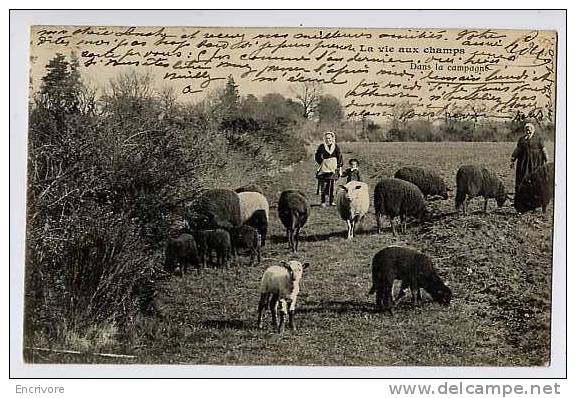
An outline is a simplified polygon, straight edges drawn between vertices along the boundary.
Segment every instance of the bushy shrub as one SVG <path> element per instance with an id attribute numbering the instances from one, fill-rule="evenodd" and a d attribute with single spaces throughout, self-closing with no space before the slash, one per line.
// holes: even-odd
<path id="1" fill-rule="evenodd" d="M 113 80 L 99 99 L 81 82 L 77 62 L 58 55 L 49 65 L 40 90 L 30 108 L 28 174 L 28 204 L 25 295 L 25 340 L 62 344 L 70 340 L 69 336 L 85 336 L 97 324 L 114 325 L 120 337 L 133 333 L 134 320 L 155 313 L 156 281 L 165 277 L 160 266 L 161 248 L 190 201 L 203 189 L 246 183 L 283 163 L 299 160 L 304 155 L 303 142 L 290 135 L 295 122 L 278 118 L 269 121 L 238 118 L 238 93 L 231 79 L 222 93 L 195 105 L 180 105 L 169 91 L 158 92 L 153 89 L 149 77 L 130 72 Z"/>

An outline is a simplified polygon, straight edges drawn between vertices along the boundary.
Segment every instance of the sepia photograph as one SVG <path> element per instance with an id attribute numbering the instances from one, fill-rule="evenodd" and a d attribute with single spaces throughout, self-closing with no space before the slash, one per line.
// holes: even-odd
<path id="1" fill-rule="evenodd" d="M 441 28 L 431 18 L 427 27 L 412 28 L 313 26 L 263 27 L 138 25 L 36 24 L 29 27 L 27 110 L 25 231 L 21 356 L 25 365 L 195 365 L 343 367 L 447 367 L 548 368 L 552 362 L 553 268 L 567 266 L 555 260 L 556 233 L 567 224 L 555 217 L 559 184 L 557 158 L 558 96 L 559 32 L 549 29 L 505 29 L 495 26 Z"/>

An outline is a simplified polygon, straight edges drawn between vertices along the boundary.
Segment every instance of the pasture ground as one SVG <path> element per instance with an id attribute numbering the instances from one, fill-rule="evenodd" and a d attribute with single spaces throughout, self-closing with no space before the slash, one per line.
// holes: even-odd
<path id="1" fill-rule="evenodd" d="M 136 359 L 68 358 L 72 362 L 243 365 L 403 366 L 543 366 L 549 362 L 552 258 L 552 207 L 545 216 L 540 211 L 518 216 L 508 201 L 500 210 L 491 200 L 488 214 L 482 214 L 483 199 L 472 200 L 467 217 L 454 211 L 454 190 L 449 200 L 430 201 L 429 206 L 436 213 L 433 221 L 409 225 L 407 234 L 394 238 L 386 222 L 384 234 L 376 235 L 373 206 L 354 241 L 346 241 L 346 223 L 338 218 L 336 207 L 320 208 L 316 194 L 315 165 L 310 152 L 308 159 L 259 181 L 272 205 L 267 245 L 263 249 L 263 262 L 250 268 L 246 257 L 230 269 L 208 268 L 199 273 L 191 272 L 183 278 L 175 276 L 160 284 L 156 301 L 162 316 L 139 320 L 137 338 L 124 340 L 120 352 L 135 355 Z M 351 157 L 359 158 L 363 179 L 373 188 L 379 176 L 392 176 L 400 166 L 413 165 L 435 168 L 454 189 L 457 168 L 463 164 L 483 164 L 495 171 L 512 193 L 514 173 L 509 167 L 509 158 L 515 143 L 346 143 L 340 144 L 346 161 Z M 256 328 L 259 282 L 264 269 L 279 260 L 291 258 L 282 226 L 277 217 L 275 206 L 281 190 L 295 187 L 305 192 L 312 205 L 310 218 L 301 235 L 300 249 L 295 258 L 312 263 L 302 282 L 296 314 L 297 331 L 280 336 L 271 328 L 269 314 L 263 331 Z M 409 245 L 431 256 L 440 274 L 453 291 L 453 300 L 449 308 L 436 304 L 424 293 L 424 303 L 414 309 L 408 300 L 401 301 L 393 316 L 374 312 L 374 296 L 366 296 L 371 284 L 371 258 L 377 251 L 390 244 Z M 64 358 L 37 354 L 36 362 L 60 362 Z M 549 154 L 553 153 L 553 145 L 547 144 Z"/>
<path id="2" fill-rule="evenodd" d="M 471 215 L 464 216 L 454 213 L 454 191 L 448 201 L 430 201 L 430 207 L 438 214 L 434 221 L 409 226 L 407 234 L 393 238 L 388 225 L 384 234 L 376 235 L 373 206 L 363 225 L 363 229 L 353 241 L 347 241 L 345 223 L 339 218 L 335 207 L 320 208 L 315 194 L 314 163 L 311 157 L 307 160 L 261 182 L 272 207 L 283 189 L 292 188 L 303 190 L 312 203 L 311 216 L 303 231 L 298 258 L 312 263 L 304 278 L 296 313 L 298 330 L 279 337 L 268 322 L 263 330 L 256 329 L 257 290 L 263 270 L 278 259 L 291 258 L 275 208 L 271 212 L 268 244 L 263 248 L 263 263 L 250 268 L 245 260 L 228 270 L 213 268 L 181 278 L 175 277 L 162 286 L 157 302 L 165 318 L 156 324 L 147 344 L 134 350 L 140 361 L 151 363 L 252 365 L 336 365 L 359 366 L 379 365 L 394 366 L 418 365 L 439 366 L 543 366 L 549 361 L 552 252 L 552 208 L 545 216 L 540 211 L 518 216 L 508 201 L 500 210 L 491 200 L 488 214 L 481 213 L 483 200 L 477 199 L 470 204 Z M 484 164 L 498 173 L 512 193 L 514 172 L 509 169 L 509 157 L 515 143 L 343 143 L 345 161 L 351 157 L 359 158 L 363 179 L 373 188 L 379 175 L 391 176 L 403 164 L 436 168 L 453 189 L 457 168 L 463 164 Z M 371 284 L 370 266 L 372 255 L 389 244 L 410 245 L 433 257 L 440 274 L 453 290 L 453 303 L 447 308 L 431 302 L 426 294 L 422 306 L 413 309 L 409 300 L 402 301 L 393 317 L 374 312 L 374 296 L 366 296 Z"/>

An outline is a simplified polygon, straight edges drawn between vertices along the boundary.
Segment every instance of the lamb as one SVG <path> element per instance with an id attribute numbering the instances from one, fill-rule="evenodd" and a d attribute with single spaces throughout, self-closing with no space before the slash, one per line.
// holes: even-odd
<path id="1" fill-rule="evenodd" d="M 396 233 L 393 219 L 399 215 L 401 224 L 401 231 L 406 234 L 406 224 L 408 216 L 413 216 L 421 219 L 428 214 L 425 203 L 423 194 L 417 186 L 412 183 L 400 179 L 392 178 L 386 178 L 378 182 L 374 191 L 374 202 L 377 226 L 378 233 L 381 233 L 380 216 L 387 215 L 390 221 L 393 234 L 396 237 Z"/>
<path id="2" fill-rule="evenodd" d="M 543 213 L 546 213 L 547 207 L 554 195 L 554 163 L 548 163 L 539 167 L 530 175 L 522 181 L 514 198 L 513 206 L 519 214 L 542 207 Z"/>
<path id="3" fill-rule="evenodd" d="M 210 261 L 212 258 L 212 253 L 215 252 L 216 256 L 216 265 L 226 266 L 232 251 L 232 247 L 230 233 L 223 229 L 215 229 L 213 230 L 197 230 L 192 232 L 197 243 L 199 256 L 201 262 L 205 267 L 206 261 L 206 257 L 210 257 Z"/>
<path id="4" fill-rule="evenodd" d="M 448 189 L 443 179 L 435 172 L 431 170 L 413 166 L 407 166 L 401 168 L 395 173 L 394 177 L 400 179 L 413 183 L 422 191 L 425 199 L 430 195 L 436 195 L 441 196 L 444 200 L 448 199 Z"/>
<path id="5" fill-rule="evenodd" d="M 488 199 L 495 197 L 498 207 L 502 207 L 508 196 L 504 184 L 494 173 L 483 167 L 475 165 L 464 165 L 459 168 L 456 178 L 457 186 L 457 192 L 455 200 L 456 209 L 463 208 L 464 215 L 466 214 L 469 200 L 480 195 L 484 197 L 484 212 L 487 213 Z"/>
<path id="6" fill-rule="evenodd" d="M 250 253 L 250 265 L 253 265 L 255 256 L 260 264 L 261 256 L 260 250 L 261 246 L 261 240 L 260 235 L 256 229 L 247 225 L 242 225 L 238 227 L 234 227 L 231 231 L 232 252 L 236 260 L 239 252 L 246 251 Z"/>
<path id="7" fill-rule="evenodd" d="M 290 329 L 295 331 L 294 315 L 297 297 L 300 289 L 300 282 L 303 276 L 303 272 L 310 264 L 293 260 L 288 262 L 284 261 L 277 265 L 273 265 L 267 268 L 262 277 L 260 287 L 260 298 L 258 308 L 258 328 L 262 328 L 262 318 L 266 307 L 270 308 L 273 324 L 281 334 L 284 332 L 284 322 L 285 314 L 288 313 L 289 320 L 288 321 Z M 280 323 L 277 318 L 278 304 L 280 304 Z"/>
<path id="8" fill-rule="evenodd" d="M 376 306 L 380 311 L 387 310 L 392 316 L 393 290 L 394 279 L 403 281 L 395 303 L 403 297 L 405 288 L 411 287 L 412 301 L 414 305 L 421 300 L 420 287 L 429 293 L 434 301 L 444 305 L 449 305 L 452 297 L 452 292 L 445 284 L 437 273 L 429 257 L 411 248 L 396 246 L 390 246 L 380 250 L 372 259 L 372 286 L 368 294 L 376 293 Z"/>
<path id="9" fill-rule="evenodd" d="M 199 257 L 196 243 L 194 237 L 189 234 L 182 234 L 177 237 L 169 239 L 166 244 L 165 251 L 165 257 L 164 270 L 171 274 L 179 267 L 180 273 L 180 277 L 187 273 L 188 266 L 197 266 L 199 271 L 199 269 L 201 262 Z"/>
<path id="10" fill-rule="evenodd" d="M 278 214 L 280 219 L 286 230 L 288 241 L 292 252 L 296 252 L 298 248 L 298 245 L 300 229 L 304 226 L 307 221 L 309 214 L 309 206 L 304 194 L 296 190 L 286 190 L 281 193 L 278 205 Z"/>
<path id="11" fill-rule="evenodd" d="M 269 211 L 269 205 L 267 199 L 263 194 L 256 192 L 242 192 L 238 194 L 240 205 L 241 223 L 251 226 L 257 229 L 261 237 L 261 245 L 264 246 L 265 244 L 267 234 Z"/>
<path id="12" fill-rule="evenodd" d="M 356 223 L 360 223 L 369 210 L 369 189 L 366 183 L 356 181 L 352 181 L 343 186 L 341 186 L 336 198 L 337 209 L 341 218 L 346 221 L 348 230 L 348 240 L 352 239 L 354 235 Z"/>
<path id="13" fill-rule="evenodd" d="M 188 222 L 191 229 L 216 229 L 220 228 L 229 230 L 233 227 L 241 224 L 240 201 L 238 195 L 233 191 L 225 189 L 212 189 L 206 191 L 196 199 L 191 208 L 188 218 Z"/>

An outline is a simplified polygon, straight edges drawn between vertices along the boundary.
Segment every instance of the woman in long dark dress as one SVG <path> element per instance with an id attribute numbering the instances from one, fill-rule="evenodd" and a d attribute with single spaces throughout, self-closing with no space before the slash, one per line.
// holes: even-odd
<path id="1" fill-rule="evenodd" d="M 510 167 L 514 168 L 514 162 L 516 162 L 515 192 L 517 192 L 520 185 L 525 177 L 529 176 L 534 170 L 548 161 L 548 157 L 544 147 L 542 136 L 535 134 L 535 126 L 531 123 L 526 123 L 524 130 L 525 134 L 519 139 L 516 148 L 512 154 Z"/>

